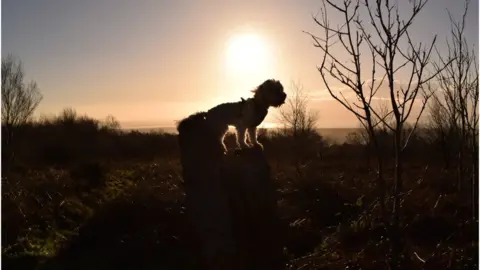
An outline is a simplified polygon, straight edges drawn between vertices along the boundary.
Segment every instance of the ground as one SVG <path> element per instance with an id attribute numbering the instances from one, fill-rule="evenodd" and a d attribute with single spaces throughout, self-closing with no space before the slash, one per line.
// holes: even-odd
<path id="1" fill-rule="evenodd" d="M 83 126 L 84 133 L 80 136 L 77 131 L 65 132 L 56 139 L 43 135 L 34 140 L 20 141 L 14 160 L 6 167 L 2 162 L 2 261 L 6 269 L 66 269 L 190 269 L 195 263 L 190 260 L 188 235 L 184 221 L 185 217 L 183 181 L 175 135 L 107 132 L 99 130 L 90 132 Z M 288 262 L 287 269 L 371 269 L 385 269 L 389 240 L 381 221 L 378 204 L 375 160 L 364 146 L 355 144 L 329 145 L 319 136 L 310 137 L 306 148 L 294 143 L 288 135 L 278 134 L 274 136 L 263 135 L 258 139 L 263 143 L 278 195 L 278 208 L 284 231 L 284 252 Z M 472 201 L 477 202 L 472 196 L 470 181 L 466 181 L 460 190 L 456 185 L 456 166 L 446 169 L 438 155 L 428 155 L 426 143 L 414 146 L 406 159 L 401 214 L 401 235 L 405 267 L 409 269 L 476 269 L 478 257 L 478 224 L 473 217 Z M 29 137 L 50 132 L 48 128 L 34 128 L 24 131 Z M 386 179 L 391 187 L 393 167 L 391 159 L 387 159 Z M 233 147 L 233 138 L 229 137 L 226 143 Z"/>

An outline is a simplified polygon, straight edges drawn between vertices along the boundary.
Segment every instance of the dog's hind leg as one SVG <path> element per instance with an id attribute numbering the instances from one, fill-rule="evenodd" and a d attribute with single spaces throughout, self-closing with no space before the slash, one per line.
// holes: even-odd
<path id="1" fill-rule="evenodd" d="M 224 141 L 226 133 L 222 136 L 221 135 L 220 141 L 224 150 L 224 153 L 227 153 L 228 151 L 227 146 L 226 146 Z"/>
<path id="2" fill-rule="evenodd" d="M 257 139 L 257 128 L 255 127 L 250 127 L 252 128 L 248 128 L 248 132 L 250 143 L 255 147 L 259 147 L 263 149 L 263 145 L 258 142 Z"/>
<path id="3" fill-rule="evenodd" d="M 241 149 L 242 148 L 247 148 L 248 146 L 245 141 L 246 138 L 245 137 L 246 128 L 242 126 L 237 126 L 236 129 L 236 135 L 237 143 L 237 147 Z"/>

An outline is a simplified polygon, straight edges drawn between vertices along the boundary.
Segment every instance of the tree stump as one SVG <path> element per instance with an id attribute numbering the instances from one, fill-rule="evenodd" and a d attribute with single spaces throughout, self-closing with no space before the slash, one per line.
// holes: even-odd
<path id="1" fill-rule="evenodd" d="M 197 113 L 183 120 L 178 126 L 181 157 L 186 198 L 186 210 L 192 234 L 193 246 L 201 269 L 283 269 L 283 247 L 280 240 L 279 229 L 279 222 L 276 212 L 275 190 L 272 184 L 269 166 L 261 149 L 247 149 L 237 154 L 224 154 L 222 146 L 204 113 Z"/>

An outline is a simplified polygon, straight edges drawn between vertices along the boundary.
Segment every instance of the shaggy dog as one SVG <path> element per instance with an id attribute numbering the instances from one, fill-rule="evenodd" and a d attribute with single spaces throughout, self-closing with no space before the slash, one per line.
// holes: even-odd
<path id="1" fill-rule="evenodd" d="M 207 111 L 206 115 L 206 119 L 217 135 L 219 140 L 227 153 L 227 149 L 224 143 L 224 137 L 228 130 L 229 125 L 234 126 L 236 130 L 237 148 L 242 149 L 254 146 L 264 148 L 257 140 L 257 126 L 263 121 L 267 114 L 269 106 L 278 107 L 284 104 L 287 96 L 282 85 L 278 80 L 270 79 L 264 82 L 251 92 L 255 93 L 253 97 L 246 100 L 242 99 L 238 102 L 225 103 L 218 105 Z M 245 134 L 247 130 L 249 139 L 251 145 L 247 145 Z"/>

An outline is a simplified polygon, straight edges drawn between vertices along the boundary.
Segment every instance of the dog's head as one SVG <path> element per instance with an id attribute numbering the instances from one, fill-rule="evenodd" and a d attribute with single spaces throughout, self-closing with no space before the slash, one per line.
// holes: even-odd
<path id="1" fill-rule="evenodd" d="M 278 80 L 270 79 L 264 82 L 253 91 L 255 93 L 254 97 L 262 100 L 267 104 L 265 105 L 271 106 L 278 107 L 285 103 L 287 95 L 284 91 L 283 85 Z"/>

